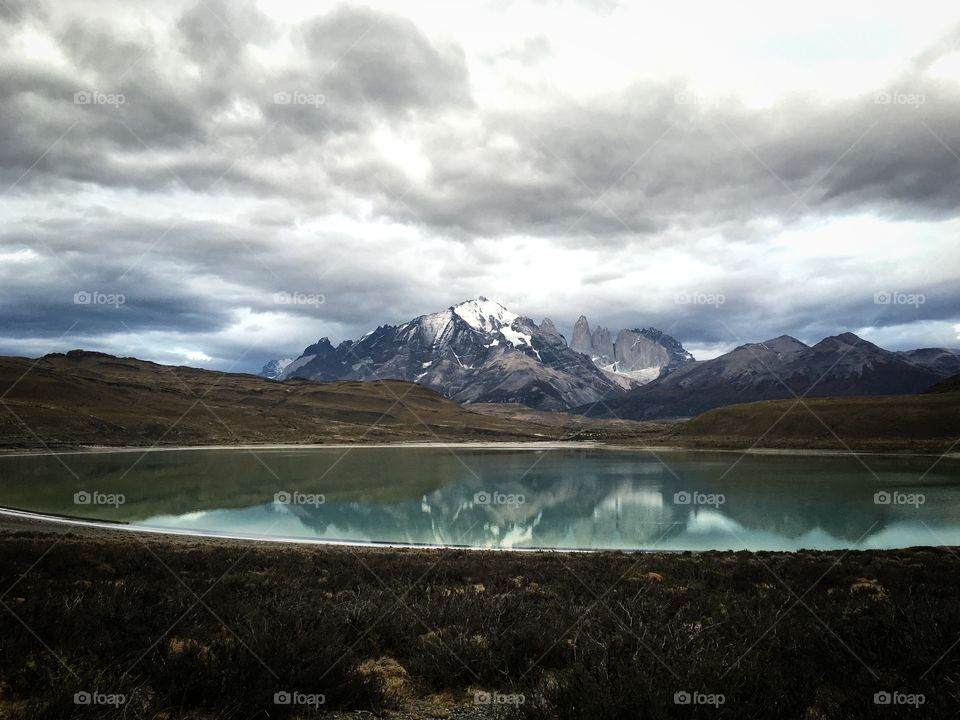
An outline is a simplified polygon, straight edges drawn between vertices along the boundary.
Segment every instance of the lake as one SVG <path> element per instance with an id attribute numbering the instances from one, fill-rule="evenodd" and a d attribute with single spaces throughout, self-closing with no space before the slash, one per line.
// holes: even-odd
<path id="1" fill-rule="evenodd" d="M 927 457 L 790 455 L 612 450 L 579 447 L 556 449 L 495 449 L 454 446 L 183 450 L 0 456 L 0 505 L 10 508 L 199 533 L 348 542 L 512 548 L 687 550 L 727 549 L 776 550 L 901 547 L 960 543 L 960 461 Z"/>

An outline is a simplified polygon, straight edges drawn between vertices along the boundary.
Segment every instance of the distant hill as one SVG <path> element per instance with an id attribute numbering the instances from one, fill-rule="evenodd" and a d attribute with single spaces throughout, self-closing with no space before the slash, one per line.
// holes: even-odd
<path id="1" fill-rule="evenodd" d="M 944 380 L 932 386 L 924 391 L 925 394 L 950 393 L 960 393 L 960 373 Z"/>
<path id="2" fill-rule="evenodd" d="M 774 448 L 900 452 L 944 453 L 953 449 L 960 435 L 960 395 L 945 392 L 938 394 L 912 395 L 906 396 L 807 398 L 802 404 L 792 400 L 779 400 L 733 405 L 708 411 L 668 431 L 660 440 L 664 443 L 703 448 Z"/>
<path id="3" fill-rule="evenodd" d="M 915 355 L 887 351 L 851 333 L 826 338 L 812 346 L 786 335 L 763 342 L 746 344 L 712 360 L 685 364 L 646 386 L 577 410 L 594 417 L 618 417 L 626 419 L 649 419 L 693 416 L 714 408 L 762 400 L 785 399 L 794 397 L 869 396 L 919 393 L 950 374 L 949 351 L 922 350 Z"/>

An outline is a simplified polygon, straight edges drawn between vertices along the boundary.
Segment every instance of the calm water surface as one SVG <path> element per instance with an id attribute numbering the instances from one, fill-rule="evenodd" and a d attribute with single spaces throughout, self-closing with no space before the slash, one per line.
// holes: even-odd
<path id="1" fill-rule="evenodd" d="M 732 453 L 636 452 L 578 449 L 522 450 L 443 448 L 368 448 L 194 450 L 0 457 L 0 505 L 11 508 L 125 522 L 141 526 L 241 535 L 348 541 L 523 548 L 699 550 L 712 549 L 890 548 L 960 543 L 960 461 L 930 458 L 741 455 Z"/>

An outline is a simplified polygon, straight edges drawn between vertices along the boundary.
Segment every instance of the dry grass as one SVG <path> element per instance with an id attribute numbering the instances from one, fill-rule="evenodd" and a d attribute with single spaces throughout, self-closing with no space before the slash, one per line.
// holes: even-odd
<path id="1" fill-rule="evenodd" d="M 190 720 L 308 717 L 318 714 L 272 704 L 274 693 L 285 690 L 325 695 L 320 713 L 340 718 L 366 712 L 379 717 L 671 718 L 697 716 L 721 718 L 877 718 L 873 695 L 882 689 L 924 694 L 927 702 L 916 716 L 950 717 L 960 701 L 960 652 L 946 652 L 960 635 L 960 560 L 945 549 L 842 553 L 565 554 L 290 547 L 164 538 L 141 541 L 121 533 L 93 533 L 56 540 L 51 534 L 8 532 L 0 537 L 0 585 L 14 588 L 3 600 L 24 624 L 7 615 L 0 638 L 0 716 L 14 720 L 139 717 Z M 72 702 L 74 692 L 95 689 L 126 694 L 130 701 L 120 710 L 78 708 Z M 673 693 L 694 690 L 726 697 L 720 708 L 675 705 Z M 479 697 L 524 697 L 520 706 L 474 705 Z"/>

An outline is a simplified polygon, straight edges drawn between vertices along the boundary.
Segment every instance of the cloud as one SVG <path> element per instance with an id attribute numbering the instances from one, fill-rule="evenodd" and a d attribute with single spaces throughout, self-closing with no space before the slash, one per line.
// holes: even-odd
<path id="1" fill-rule="evenodd" d="M 678 37 L 676 12 L 657 10 L 646 19 L 642 47 L 626 32 L 634 10 L 626 4 L 499 2 L 442 12 L 422 3 L 365 7 L 345 5 L 312 17 L 293 5 L 213 0 L 199 4 L 147 2 L 136 13 L 121 3 L 8 3 L 0 17 L 10 41 L 0 52 L 0 351 L 31 352 L 70 328 L 79 342 L 171 359 L 201 346 L 210 363 L 223 367 L 251 348 L 242 368 L 255 369 L 272 355 L 289 355 L 323 334 L 342 339 L 480 294 L 499 297 L 527 315 L 550 315 L 563 330 L 581 313 L 609 326 L 657 325 L 693 345 L 710 348 L 789 333 L 808 339 L 856 327 L 904 345 L 926 341 L 925 322 L 947 329 L 957 318 L 957 196 L 960 186 L 960 78 L 950 75 L 948 60 L 960 51 L 959 25 L 941 33 L 940 14 L 874 14 L 879 37 L 907 26 L 917 50 L 859 45 L 811 20 L 767 23 L 771 49 L 750 43 L 752 20 L 709 16 L 725 30 L 715 39 L 730 55 L 721 59 L 694 32 Z M 922 292 L 927 301 L 919 307 L 876 305 L 875 292 Z M 75 304 L 79 292 L 124 295 L 124 304 Z M 678 304 L 682 292 L 725 297 L 722 305 Z M 325 298 L 324 302 L 276 304 L 278 292 Z"/>

